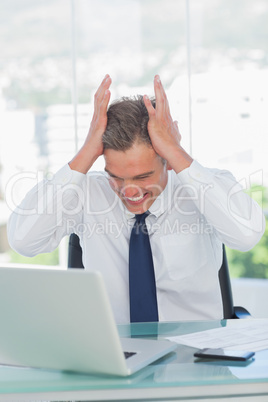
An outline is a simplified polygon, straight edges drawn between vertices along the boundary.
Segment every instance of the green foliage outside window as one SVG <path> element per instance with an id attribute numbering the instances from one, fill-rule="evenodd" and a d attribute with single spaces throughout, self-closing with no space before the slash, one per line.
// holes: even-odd
<path id="1" fill-rule="evenodd" d="M 50 253 L 46 253 L 40 254 L 34 257 L 26 257 L 21 255 L 17 253 L 11 249 L 9 253 L 10 259 L 10 263 L 27 264 L 46 265 L 50 265 L 55 266 L 59 264 L 59 254 L 58 249 L 57 249 Z"/>
<path id="2" fill-rule="evenodd" d="M 231 277 L 235 278 L 239 277 L 260 278 L 264 278 L 268 279 L 268 224 L 266 221 L 266 229 L 264 234 L 262 238 L 258 244 L 251 250 L 247 252 L 240 252 L 236 250 L 233 250 L 226 248 L 229 267 Z"/>
<path id="3" fill-rule="evenodd" d="M 268 279 L 268 227 L 267 216 L 266 219 L 266 225 L 265 232 L 263 236 L 257 245 L 252 249 L 246 252 L 241 252 L 227 248 L 226 249 L 230 273 L 231 277 L 236 278 L 240 277 L 257 278 L 264 278 Z M 261 205 L 264 211 L 268 211 L 268 199 L 267 188 L 259 186 L 253 186 L 249 192 L 250 196 Z"/>

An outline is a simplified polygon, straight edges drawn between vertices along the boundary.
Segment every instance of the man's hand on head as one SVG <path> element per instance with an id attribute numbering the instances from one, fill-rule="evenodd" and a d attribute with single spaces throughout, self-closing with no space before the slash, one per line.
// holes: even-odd
<path id="1" fill-rule="evenodd" d="M 111 94 L 109 89 L 112 81 L 109 75 L 106 75 L 103 80 L 96 92 L 94 98 L 94 111 L 88 134 L 85 141 L 83 146 L 77 154 L 68 165 L 72 168 L 70 169 L 76 170 L 82 173 L 87 173 L 87 172 L 98 157 L 103 154 L 103 150 L 102 137 L 107 125 L 107 110 Z"/>
<path id="2" fill-rule="evenodd" d="M 178 127 L 178 123 L 172 119 L 170 112 L 168 100 L 162 84 L 158 75 L 156 75 L 154 79 L 154 88 L 156 103 L 155 109 L 147 95 L 144 96 L 144 102 L 149 115 L 148 130 L 153 147 L 156 153 L 168 162 L 169 167 L 178 173 L 187 167 L 189 167 L 192 162 L 192 158 L 185 151 L 181 146 L 181 136 Z"/>

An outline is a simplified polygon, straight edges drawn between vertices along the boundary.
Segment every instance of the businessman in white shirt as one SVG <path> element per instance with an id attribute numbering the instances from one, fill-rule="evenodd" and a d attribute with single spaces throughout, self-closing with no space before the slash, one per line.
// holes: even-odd
<path id="1" fill-rule="evenodd" d="M 111 104 L 109 108 L 111 78 L 107 75 L 96 92 L 94 100 L 94 113 L 88 134 L 83 146 L 70 163 L 57 172 L 52 180 L 45 180 L 34 187 L 10 217 L 8 228 L 8 235 L 11 246 L 21 254 L 30 256 L 54 250 L 64 236 L 74 232 L 79 235 L 82 248 L 85 270 L 99 270 L 103 275 L 117 323 L 129 323 L 129 276 L 128 272 L 129 240 L 136 214 L 150 211 L 146 220 L 152 250 L 158 307 L 159 321 L 168 321 L 210 319 L 222 319 L 223 309 L 218 274 L 222 261 L 222 243 L 232 248 L 246 252 L 259 241 L 265 229 L 265 221 L 260 207 L 247 195 L 229 172 L 203 167 L 182 148 L 178 125 L 171 117 L 167 98 L 159 76 L 154 79 L 155 102 L 145 96 L 134 99 L 126 98 Z M 106 172 L 91 172 L 90 168 L 100 155 L 104 155 Z"/>

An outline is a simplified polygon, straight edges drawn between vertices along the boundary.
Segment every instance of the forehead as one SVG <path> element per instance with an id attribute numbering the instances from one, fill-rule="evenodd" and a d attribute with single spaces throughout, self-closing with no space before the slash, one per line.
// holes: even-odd
<path id="1" fill-rule="evenodd" d="M 124 178 L 137 176 L 147 172 L 155 171 L 156 170 L 163 165 L 159 156 L 157 155 L 152 147 L 145 144 L 138 144 L 136 143 L 129 149 L 125 151 L 118 151 L 110 149 L 106 149 L 104 152 L 105 166 L 109 173 L 111 173 L 116 176 Z"/>

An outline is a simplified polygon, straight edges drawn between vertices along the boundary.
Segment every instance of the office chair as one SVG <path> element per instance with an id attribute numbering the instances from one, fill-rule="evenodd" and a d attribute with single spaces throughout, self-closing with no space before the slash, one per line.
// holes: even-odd
<path id="1" fill-rule="evenodd" d="M 238 306 L 233 306 L 233 299 L 228 265 L 225 248 L 223 243 L 223 258 L 222 265 L 219 271 L 219 280 L 222 298 L 223 304 L 223 319 L 249 318 L 250 314 L 245 308 Z M 68 268 L 84 268 L 82 260 L 82 250 L 80 244 L 79 237 L 74 233 L 69 236 L 68 261 Z"/>
<path id="2" fill-rule="evenodd" d="M 239 318 L 241 319 L 250 317 L 250 313 L 243 307 L 239 306 L 233 306 L 233 300 L 231 284 L 228 265 L 225 247 L 223 243 L 222 247 L 223 251 L 223 258 L 221 267 L 219 271 L 219 280 L 222 298 L 223 304 L 224 319 Z"/>

